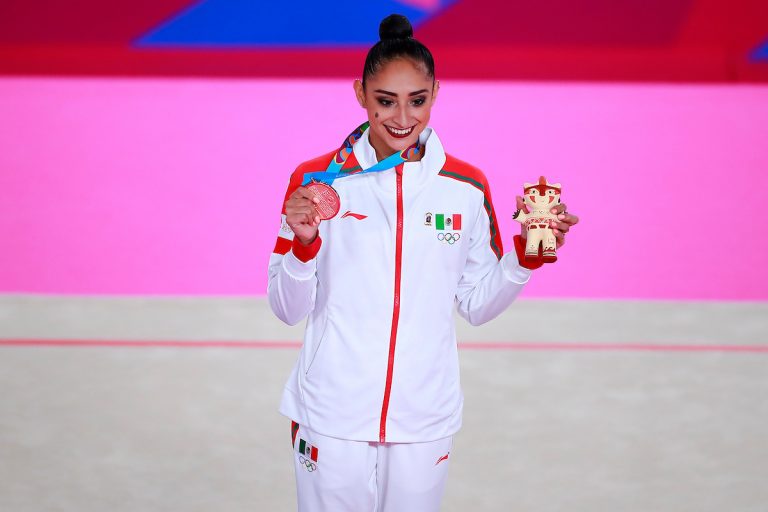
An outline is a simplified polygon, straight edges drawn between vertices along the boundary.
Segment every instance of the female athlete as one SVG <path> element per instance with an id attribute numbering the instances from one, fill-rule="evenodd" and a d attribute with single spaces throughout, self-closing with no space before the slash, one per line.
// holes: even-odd
<path id="1" fill-rule="evenodd" d="M 482 171 L 446 153 L 436 131 L 427 125 L 439 88 L 430 51 L 414 38 L 407 18 L 395 14 L 381 21 L 380 40 L 368 52 L 361 80 L 354 81 L 355 98 L 367 112 L 368 122 L 352 132 L 340 148 L 300 165 L 291 177 L 284 204 L 281 229 L 269 267 L 268 300 L 276 316 L 292 326 L 307 317 L 304 343 L 283 393 L 280 412 L 290 418 L 300 512 L 427 512 L 440 510 L 453 436 L 460 429 L 463 407 L 453 310 L 474 325 L 489 321 L 507 309 L 540 263 L 522 265 L 525 242 L 516 235 L 515 251 L 504 254 L 488 183 Z M 559 246 L 578 219 L 559 204 L 553 224 Z"/>

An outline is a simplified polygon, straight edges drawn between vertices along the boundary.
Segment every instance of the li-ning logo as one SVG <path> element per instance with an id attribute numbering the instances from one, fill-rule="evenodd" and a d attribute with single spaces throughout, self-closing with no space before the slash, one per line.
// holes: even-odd
<path id="1" fill-rule="evenodd" d="M 348 211 L 343 214 L 341 218 L 352 217 L 358 220 L 362 220 L 366 218 L 368 216 L 360 214 L 354 213 L 350 211 Z"/>
<path id="2" fill-rule="evenodd" d="M 449 457 L 450 452 L 447 453 L 447 454 L 439 458 L 435 464 L 436 467 L 441 462 L 448 459 Z"/>
<path id="3" fill-rule="evenodd" d="M 449 243 L 447 244 L 452 245 L 460 240 L 461 236 L 460 233 L 443 233 L 441 232 L 437 234 L 437 239 L 442 242 Z"/>

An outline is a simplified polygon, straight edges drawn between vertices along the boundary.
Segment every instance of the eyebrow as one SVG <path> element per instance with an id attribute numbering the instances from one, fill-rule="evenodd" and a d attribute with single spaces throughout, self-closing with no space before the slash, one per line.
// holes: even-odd
<path id="1" fill-rule="evenodd" d="M 380 89 L 378 89 L 373 92 L 381 93 L 390 96 L 397 97 L 397 94 L 392 92 Z M 413 92 L 409 93 L 409 97 L 415 96 L 421 94 L 428 92 L 428 89 L 423 89 Z"/>

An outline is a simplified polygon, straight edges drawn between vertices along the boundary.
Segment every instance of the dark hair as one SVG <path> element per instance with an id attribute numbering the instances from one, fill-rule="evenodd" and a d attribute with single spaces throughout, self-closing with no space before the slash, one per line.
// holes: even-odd
<path id="1" fill-rule="evenodd" d="M 424 65 L 427 75 L 434 79 L 434 60 L 430 51 L 420 42 L 413 38 L 413 29 L 409 21 L 404 15 L 392 14 L 383 19 L 380 24 L 379 31 L 380 40 L 369 50 L 365 62 L 362 82 L 364 87 L 367 78 L 373 75 L 385 64 L 395 59 L 405 57 Z"/>

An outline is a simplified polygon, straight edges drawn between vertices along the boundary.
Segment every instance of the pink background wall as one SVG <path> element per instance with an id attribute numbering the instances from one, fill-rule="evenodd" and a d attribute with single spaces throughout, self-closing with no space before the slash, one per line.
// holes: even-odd
<path id="1" fill-rule="evenodd" d="M 334 148 L 363 117 L 348 81 L 85 79 L 16 79 L 0 79 L 0 292 L 83 294 L 264 294 L 266 286 L 266 265 L 278 229 L 280 204 L 289 173 L 301 161 Z M 490 180 L 507 249 L 516 226 L 510 219 L 521 184 L 543 175 L 563 183 L 563 200 L 582 218 L 556 264 L 537 271 L 525 295 L 532 297 L 767 300 L 768 294 L 767 243 L 761 207 L 768 184 L 768 86 L 622 85 L 444 82 L 432 122 L 449 152 L 484 169 Z"/>

